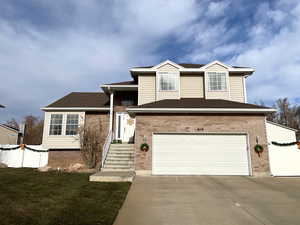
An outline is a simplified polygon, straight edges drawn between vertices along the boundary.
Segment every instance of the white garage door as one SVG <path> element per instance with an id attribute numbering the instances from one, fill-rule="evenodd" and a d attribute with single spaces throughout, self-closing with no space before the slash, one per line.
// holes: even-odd
<path id="1" fill-rule="evenodd" d="M 247 147 L 247 136 L 242 134 L 172 134 L 153 134 L 153 150 L 152 173 L 156 175 L 249 175 L 249 165 Z"/>

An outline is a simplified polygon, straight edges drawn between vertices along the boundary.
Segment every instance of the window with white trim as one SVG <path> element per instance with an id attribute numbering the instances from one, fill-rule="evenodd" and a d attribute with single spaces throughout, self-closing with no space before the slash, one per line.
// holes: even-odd
<path id="1" fill-rule="evenodd" d="M 49 135 L 61 135 L 62 133 L 62 128 L 63 114 L 51 114 L 50 125 Z"/>
<path id="2" fill-rule="evenodd" d="M 227 89 L 226 77 L 226 73 L 224 72 L 207 72 L 208 84 L 208 90 L 211 91 L 226 91 Z"/>
<path id="3" fill-rule="evenodd" d="M 78 114 L 67 114 L 66 129 L 66 135 L 76 135 L 78 134 L 78 130 L 79 116 Z"/>
<path id="4" fill-rule="evenodd" d="M 178 78 L 178 74 L 177 73 L 169 72 L 158 72 L 159 92 L 160 91 L 176 91 L 177 89 Z"/>

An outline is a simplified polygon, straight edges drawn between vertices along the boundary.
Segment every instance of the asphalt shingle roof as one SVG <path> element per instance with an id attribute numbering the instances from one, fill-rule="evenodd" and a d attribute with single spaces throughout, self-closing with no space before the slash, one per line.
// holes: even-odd
<path id="1" fill-rule="evenodd" d="M 135 85 L 138 83 L 132 80 L 131 81 L 127 81 L 114 83 L 106 84 L 107 85 Z"/>
<path id="2" fill-rule="evenodd" d="M 220 99 L 214 99 L 194 98 L 183 98 L 179 99 L 167 99 L 155 102 L 144 104 L 137 107 L 142 108 L 232 108 L 251 109 L 267 109 L 269 108 L 257 105 L 238 102 Z"/>
<path id="3" fill-rule="evenodd" d="M 104 93 L 96 92 L 73 92 L 69 94 L 54 102 L 47 106 L 48 107 L 107 107 L 108 105 L 109 99 Z"/>
<path id="4" fill-rule="evenodd" d="M 176 63 L 179 65 L 185 68 L 200 68 L 208 64 L 200 64 L 184 63 Z M 132 67 L 135 68 L 151 68 L 155 66 L 140 66 L 138 67 Z M 246 68 L 248 67 L 233 66 L 231 67 L 236 68 Z"/>

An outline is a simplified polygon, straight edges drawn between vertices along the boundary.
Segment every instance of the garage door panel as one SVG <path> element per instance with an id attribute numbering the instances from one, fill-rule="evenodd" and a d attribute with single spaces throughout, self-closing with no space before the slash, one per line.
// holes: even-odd
<path id="1" fill-rule="evenodd" d="M 153 174 L 188 175 L 196 175 L 200 174 L 207 175 L 249 175 L 249 168 L 247 148 L 247 139 L 246 135 L 237 135 L 191 134 L 155 134 L 153 137 Z"/>

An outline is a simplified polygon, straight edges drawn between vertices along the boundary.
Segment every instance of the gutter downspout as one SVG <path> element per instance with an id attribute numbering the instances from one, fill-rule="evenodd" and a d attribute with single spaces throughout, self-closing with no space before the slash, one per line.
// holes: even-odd
<path id="1" fill-rule="evenodd" d="M 243 76 L 243 86 L 244 98 L 244 102 L 247 103 L 247 97 L 246 82 L 246 78 L 249 76 Z"/>
<path id="2" fill-rule="evenodd" d="M 112 91 L 110 93 L 110 116 L 109 127 L 109 131 L 111 131 L 113 126 L 113 99 L 114 95 Z M 110 88 L 109 89 L 110 91 Z"/>

